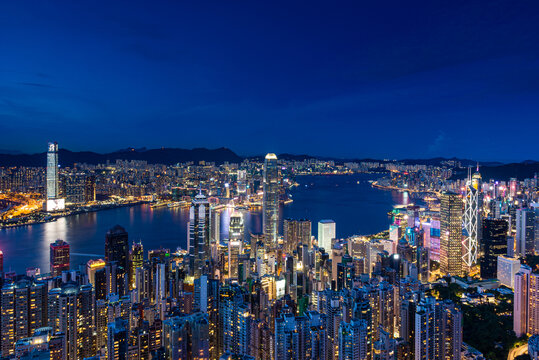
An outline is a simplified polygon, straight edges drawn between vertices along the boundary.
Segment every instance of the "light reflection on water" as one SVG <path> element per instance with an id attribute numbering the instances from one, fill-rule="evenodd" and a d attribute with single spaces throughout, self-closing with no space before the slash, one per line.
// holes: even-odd
<path id="1" fill-rule="evenodd" d="M 174 250 L 178 247 L 186 248 L 188 209 L 176 208 L 163 208 L 153 209 L 148 205 L 140 205 L 72 216 L 48 223 L 0 230 L 0 248 L 4 253 L 4 269 L 22 272 L 28 267 L 36 266 L 41 267 L 42 272 L 47 272 L 49 267 L 49 244 L 57 239 L 63 239 L 70 243 L 72 255 L 72 266 L 84 263 L 91 258 L 83 254 L 104 254 L 104 237 L 108 229 L 117 224 L 126 228 L 132 241 L 142 241 L 145 249 L 164 247 Z M 291 192 L 294 202 L 281 209 L 281 218 L 307 218 L 313 222 L 312 233 L 317 236 L 317 221 L 326 218 L 334 219 L 337 224 L 337 237 L 344 237 L 354 234 L 366 234 L 378 232 L 387 228 L 389 221 L 387 215 L 393 204 L 409 203 L 408 193 L 389 192 L 373 189 L 367 181 L 373 176 L 359 174 L 347 176 L 298 177 L 297 181 L 302 184 Z M 243 210 L 246 240 L 250 233 L 260 233 L 262 229 L 261 211 L 251 212 Z M 223 210 L 221 218 L 221 240 L 228 238 L 228 225 L 231 210 Z"/>

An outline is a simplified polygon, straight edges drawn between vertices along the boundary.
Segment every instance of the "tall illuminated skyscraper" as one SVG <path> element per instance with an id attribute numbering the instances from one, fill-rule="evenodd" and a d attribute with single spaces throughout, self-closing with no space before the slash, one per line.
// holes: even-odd
<path id="1" fill-rule="evenodd" d="M 190 216 L 188 226 L 189 269 L 189 274 L 198 277 L 202 274 L 205 259 L 208 259 L 210 254 L 209 250 L 210 224 L 210 207 L 207 198 L 201 192 L 193 199 L 190 211 Z"/>
<path id="2" fill-rule="evenodd" d="M 458 194 L 450 192 L 444 192 L 441 197 L 440 220 L 440 269 L 443 274 L 449 274 L 459 276 L 463 275 L 462 242 L 462 202 Z"/>
<path id="3" fill-rule="evenodd" d="M 235 212 L 231 215 L 230 219 L 229 228 L 229 241 L 238 241 L 243 242 L 244 234 L 244 226 L 243 215 L 239 212 Z"/>
<path id="4" fill-rule="evenodd" d="M 59 198 L 59 186 L 58 163 L 58 144 L 55 142 L 49 142 L 48 145 L 47 158 L 46 181 L 46 197 L 44 205 L 44 209 L 47 211 L 53 211 L 62 210 L 65 208 L 65 204 L 64 199 Z"/>
<path id="5" fill-rule="evenodd" d="M 240 198 L 240 200 L 242 200 L 246 197 L 247 189 L 247 174 L 246 170 L 238 170 L 237 173 L 237 191 L 238 195 Z"/>
<path id="6" fill-rule="evenodd" d="M 131 248 L 130 257 L 129 283 L 130 289 L 134 289 L 136 284 L 135 277 L 136 273 L 136 269 L 142 267 L 144 259 L 143 258 L 143 246 L 141 242 L 137 243 L 133 243 Z"/>
<path id="7" fill-rule="evenodd" d="M 463 242 L 463 257 L 464 265 L 470 268 L 477 262 L 479 243 L 481 228 L 481 210 L 482 206 L 481 195 L 481 176 L 477 168 L 477 172 L 472 176 L 470 170 L 466 186 L 465 208 L 464 215 L 464 228 L 466 231 L 466 236 Z"/>
<path id="8" fill-rule="evenodd" d="M 48 143 L 47 160 L 46 185 L 46 189 L 47 199 L 54 199 L 58 198 L 59 194 L 59 186 L 58 163 L 58 144 L 55 142 Z"/>
<path id="9" fill-rule="evenodd" d="M 327 253 L 331 252 L 332 245 L 332 241 L 336 236 L 336 223 L 332 220 L 326 219 L 324 220 L 320 220 L 318 224 L 318 244 L 319 248 L 323 248 Z"/>
<path id="10" fill-rule="evenodd" d="M 265 157 L 263 179 L 263 229 L 267 244 L 268 243 L 277 243 L 279 216 L 279 184 L 280 186 L 279 172 L 276 155 L 272 153 L 268 153 Z"/>

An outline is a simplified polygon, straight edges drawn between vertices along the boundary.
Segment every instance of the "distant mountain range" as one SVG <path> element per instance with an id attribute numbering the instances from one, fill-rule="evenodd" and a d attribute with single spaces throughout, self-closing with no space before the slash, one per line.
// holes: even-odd
<path id="1" fill-rule="evenodd" d="M 229 149 L 225 148 L 211 149 L 202 148 L 188 149 L 172 148 L 150 149 L 138 149 L 130 148 L 104 154 L 92 152 L 75 152 L 64 149 L 59 149 L 59 164 L 64 167 L 71 167 L 74 163 L 103 164 L 109 161 L 114 163 L 117 159 L 124 160 L 144 160 L 151 164 L 160 164 L 169 165 L 173 164 L 194 161 L 192 162 L 206 161 L 221 164 L 225 162 L 240 162 L 244 159 Z M 0 154 L 0 166 L 46 166 L 46 152 L 34 154 Z"/>
<path id="2" fill-rule="evenodd" d="M 71 167 L 74 163 L 103 164 L 108 161 L 113 162 L 117 160 L 143 160 L 151 164 L 159 164 L 170 165 L 178 163 L 206 161 L 221 164 L 225 162 L 237 163 L 247 159 L 263 161 L 264 155 L 244 157 L 225 147 L 214 149 L 198 148 L 192 149 L 170 148 L 153 149 L 139 148 L 129 148 L 103 154 L 87 151 L 75 152 L 65 149 L 59 149 L 59 164 L 64 167 Z M 505 164 L 498 162 L 480 162 L 480 171 L 484 180 L 492 179 L 505 180 L 514 177 L 521 179 L 533 177 L 535 173 L 539 173 L 539 161 L 533 160 L 527 160 L 520 163 Z M 17 166 L 46 166 L 46 152 L 31 154 L 24 154 L 0 149 L 0 167 Z M 285 153 L 277 155 L 281 159 L 299 161 L 310 159 L 333 160 L 339 163 L 350 162 L 378 162 L 385 163 L 393 161 L 366 158 L 362 159 L 342 159 L 327 157 L 320 157 L 308 155 L 298 155 Z M 449 160 L 458 161 L 464 166 L 474 166 L 478 163 L 474 160 L 453 158 L 433 158 L 429 159 L 403 159 L 397 161 L 407 164 L 438 165 Z M 456 179 L 466 176 L 466 169 L 455 174 Z"/>

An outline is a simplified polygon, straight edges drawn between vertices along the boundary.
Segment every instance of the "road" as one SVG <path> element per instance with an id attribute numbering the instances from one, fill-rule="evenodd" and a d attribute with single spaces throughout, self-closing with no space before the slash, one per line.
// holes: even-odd
<path id="1" fill-rule="evenodd" d="M 507 360 L 513 360 L 518 356 L 525 354 L 528 352 L 528 346 L 529 345 L 525 344 L 521 346 L 513 349 L 509 351 Z"/>

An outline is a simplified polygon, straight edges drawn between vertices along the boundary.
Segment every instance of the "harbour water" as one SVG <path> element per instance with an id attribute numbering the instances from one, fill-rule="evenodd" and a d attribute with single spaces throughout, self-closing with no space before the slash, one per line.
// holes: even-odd
<path id="1" fill-rule="evenodd" d="M 42 272 L 48 272 L 49 262 L 49 244 L 57 239 L 66 240 L 71 246 L 71 260 L 72 266 L 84 263 L 90 259 L 102 257 L 104 253 L 104 242 L 105 232 L 118 223 L 127 230 L 131 241 L 142 241 L 145 250 L 162 247 L 174 250 L 178 247 L 186 248 L 187 234 L 188 209 L 164 207 L 152 210 L 148 204 L 125 207 L 65 217 L 53 222 L 0 230 L 0 249 L 4 254 L 4 271 L 24 272 L 27 267 L 40 267 Z M 310 219 L 313 224 L 312 229 L 313 235 L 317 236 L 317 222 L 322 219 L 332 219 L 336 221 L 337 237 L 341 238 L 356 234 L 371 234 L 387 229 L 389 222 L 387 212 L 396 204 L 408 203 L 407 193 L 402 193 L 379 190 L 371 187 L 369 180 L 376 179 L 375 175 L 363 174 L 351 175 L 303 176 L 296 178 L 300 185 L 291 191 L 292 203 L 282 207 L 282 218 Z M 261 211 L 250 212 L 244 211 L 245 232 L 260 233 L 262 228 Z M 224 210 L 221 217 L 221 236 L 224 240 L 228 235 L 228 224 L 231 210 Z"/>

